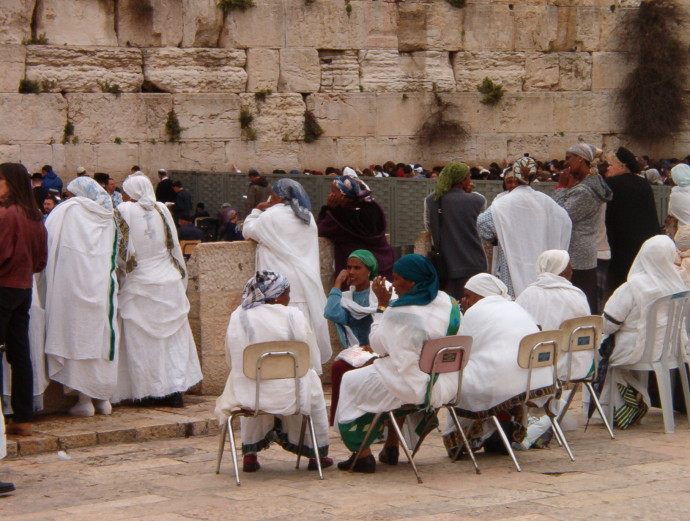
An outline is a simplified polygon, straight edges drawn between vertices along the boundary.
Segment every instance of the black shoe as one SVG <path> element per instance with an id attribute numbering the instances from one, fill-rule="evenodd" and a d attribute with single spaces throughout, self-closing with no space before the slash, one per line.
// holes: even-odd
<path id="1" fill-rule="evenodd" d="M 363 458 L 358 459 L 353 469 L 351 469 L 355 472 L 362 473 L 374 473 L 376 466 L 376 461 L 373 455 L 370 455 Z M 337 465 L 340 470 L 347 471 L 351 468 L 357 453 L 353 453 L 348 460 L 340 462 Z"/>
<path id="2" fill-rule="evenodd" d="M 14 484 L 8 482 L 4 482 L 0 481 L 0 494 L 6 494 L 12 492 L 16 490 Z"/>
<path id="3" fill-rule="evenodd" d="M 332 458 L 326 457 L 321 457 L 321 468 L 324 469 L 332 466 L 334 462 Z M 318 467 L 317 463 L 316 458 L 310 458 L 308 464 L 307 470 L 314 471 L 318 470 Z"/>
<path id="4" fill-rule="evenodd" d="M 258 471 L 261 467 L 258 461 L 258 458 L 256 454 L 248 454 L 243 456 L 243 472 L 254 472 Z"/>
<path id="5" fill-rule="evenodd" d="M 399 456 L 399 448 L 396 446 L 384 446 L 382 450 L 379 454 L 379 461 L 386 464 L 394 466 L 398 464 Z"/>

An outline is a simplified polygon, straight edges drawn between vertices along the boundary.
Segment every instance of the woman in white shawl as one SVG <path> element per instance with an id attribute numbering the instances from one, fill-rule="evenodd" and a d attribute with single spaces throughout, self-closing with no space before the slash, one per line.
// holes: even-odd
<path id="1" fill-rule="evenodd" d="M 124 191 L 132 200 L 118 205 L 116 215 L 124 244 L 120 251 L 119 262 L 122 273 L 118 309 L 122 330 L 118 381 L 112 401 L 154 399 L 156 404 L 183 407 L 182 393 L 202 379 L 199 361 L 188 319 L 189 303 L 186 296 L 187 272 L 172 218 L 166 206 L 156 201 L 153 187 L 149 179 L 141 173 L 127 177 L 123 184 Z"/>
<path id="2" fill-rule="evenodd" d="M 671 169 L 671 175 L 676 186 L 672 188 L 669 200 L 669 204 L 668 213 L 678 219 L 679 226 L 690 226 L 690 166 L 684 163 L 680 163 Z"/>
<path id="3" fill-rule="evenodd" d="M 311 415 L 315 430 L 322 467 L 332 466 L 332 459 L 324 457 L 328 454 L 328 422 L 322 385 L 317 373 L 321 373 L 320 356 L 313 332 L 299 308 L 288 307 L 291 297 L 291 287 L 286 277 L 279 273 L 262 270 L 249 280 L 243 291 L 241 305 L 232 313 L 225 338 L 226 358 L 230 371 L 223 394 L 217 399 L 215 412 L 221 424 L 226 421 L 231 410 L 237 406 L 254 408 L 256 401 L 256 382 L 247 378 L 243 371 L 243 357 L 245 348 L 254 343 L 289 340 L 305 342 L 310 346 L 311 367 L 300 383 L 302 413 Z M 256 452 L 268 448 L 272 440 L 276 441 L 286 450 L 296 453 L 298 448 L 302 418 L 294 414 L 296 397 L 292 380 L 269 380 L 261 383 L 260 405 L 262 410 L 278 415 L 278 417 L 264 415 L 254 418 L 241 417 L 241 431 L 243 459 L 243 472 L 253 472 L 260 468 Z M 306 436 L 302 455 L 310 458 L 308 469 L 317 470 L 316 454 L 310 437 Z"/>
<path id="4" fill-rule="evenodd" d="M 259 204 L 244 221 L 243 232 L 245 239 L 251 239 L 258 243 L 256 251 L 256 269 L 277 271 L 287 276 L 291 286 L 291 305 L 298 307 L 302 312 L 313 330 L 319 347 L 320 359 L 314 366 L 319 367 L 330 359 L 332 352 L 327 323 L 323 315 L 326 299 L 320 276 L 320 265 L 317 227 L 311 212 L 311 206 L 308 196 L 300 184 L 290 179 L 281 179 L 273 185 L 270 200 Z"/>
<path id="5" fill-rule="evenodd" d="M 472 336 L 473 340 L 472 353 L 463 374 L 461 399 L 456 409 L 462 421 L 469 429 L 470 442 L 474 449 L 484 446 L 485 450 L 492 452 L 506 453 L 493 422 L 489 421 L 491 416 L 496 415 L 501 423 L 507 436 L 517 442 L 521 441 L 526 431 L 527 415 L 519 406 L 523 400 L 527 382 L 527 370 L 520 368 L 517 361 L 520 342 L 524 336 L 538 332 L 539 328 L 533 318 L 519 305 L 511 300 L 505 284 L 494 276 L 484 273 L 471 277 L 465 286 L 463 302 L 464 317 L 459 334 Z M 543 398 L 554 393 L 552 370 L 548 367 L 533 370 L 529 399 Z M 458 447 L 462 447 L 462 440 L 450 421 L 443 438 L 449 455 L 454 456 Z"/>
<path id="6" fill-rule="evenodd" d="M 615 335 L 615 344 L 609 360 L 609 366 L 627 365 L 638 362 L 643 353 L 646 334 L 646 317 L 649 306 L 660 297 L 689 289 L 680 276 L 674 264 L 676 249 L 674 242 L 667 235 L 658 235 L 649 239 L 643 244 L 630 269 L 627 280 L 611 295 L 604 308 L 604 335 Z M 630 371 L 616 371 L 618 392 L 612 397 L 608 395 L 610 371 L 606 376 L 601 398 L 601 402 L 604 407 L 613 400 L 615 424 L 623 430 L 638 421 L 646 414 L 650 401 L 646 386 Z M 662 310 L 657 317 L 657 325 L 655 349 L 660 353 L 667 317 Z"/>
<path id="7" fill-rule="evenodd" d="M 96 412 L 109 415 L 112 409 L 109 400 L 115 388 L 117 377 L 117 348 L 119 337 L 117 321 L 117 282 L 115 274 L 117 245 L 112 199 L 103 188 L 91 178 L 79 177 L 68 184 L 67 191 L 72 197 L 55 208 L 45 223 L 48 233 L 48 262 L 45 269 L 46 351 L 49 377 L 78 393 L 79 401 L 69 412 L 74 415 L 91 416 Z"/>

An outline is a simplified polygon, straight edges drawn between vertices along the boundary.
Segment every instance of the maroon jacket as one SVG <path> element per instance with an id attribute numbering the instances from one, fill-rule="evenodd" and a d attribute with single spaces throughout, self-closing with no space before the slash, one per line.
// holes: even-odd
<path id="1" fill-rule="evenodd" d="M 32 275 L 45 269 L 47 258 L 47 234 L 43 221 L 34 221 L 27 218 L 23 210 L 15 204 L 8 207 L 0 206 L 0 287 L 23 289 L 32 289 Z"/>

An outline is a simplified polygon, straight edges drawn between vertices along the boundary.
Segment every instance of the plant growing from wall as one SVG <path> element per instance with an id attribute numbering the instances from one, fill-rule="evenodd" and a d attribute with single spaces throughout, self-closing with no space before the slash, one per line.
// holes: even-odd
<path id="1" fill-rule="evenodd" d="M 26 79 L 21 79 L 19 85 L 18 92 L 24 94 L 39 94 L 41 91 L 40 84 L 38 81 Z"/>
<path id="2" fill-rule="evenodd" d="M 477 90 L 485 96 L 481 99 L 481 103 L 489 105 L 496 105 L 501 99 L 505 91 L 501 84 L 495 84 L 489 77 L 485 77 L 481 84 L 477 85 Z"/>
<path id="3" fill-rule="evenodd" d="M 74 126 L 72 122 L 68 119 L 64 126 L 62 143 L 65 144 L 69 143 L 71 138 L 74 136 Z"/>
<path id="4" fill-rule="evenodd" d="M 351 4 L 350 1 L 351 0 L 344 0 L 346 5 L 345 6 L 345 10 L 348 17 L 349 18 L 351 17 L 352 9 L 353 9 Z"/>
<path id="5" fill-rule="evenodd" d="M 257 101 L 264 102 L 268 96 L 272 94 L 272 89 L 264 89 L 257 91 L 255 94 L 255 98 Z"/>
<path id="6" fill-rule="evenodd" d="M 122 91 L 118 83 L 112 83 L 108 80 L 103 82 L 99 81 L 97 82 L 102 92 L 107 93 L 113 94 L 119 96 L 122 92 Z"/>
<path id="7" fill-rule="evenodd" d="M 256 130 L 251 126 L 254 119 L 253 114 L 247 109 L 241 108 L 239 117 L 240 125 L 243 137 L 248 141 L 252 141 L 256 139 Z"/>
<path id="8" fill-rule="evenodd" d="M 114 139 L 114 143 L 119 145 L 122 144 L 122 139 L 119 137 L 115 137 Z"/>
<path id="9" fill-rule="evenodd" d="M 179 123 L 178 118 L 174 109 L 171 109 L 168 113 L 165 128 L 166 133 L 170 142 L 176 142 L 180 139 L 182 130 L 183 130 Z"/>
<path id="10" fill-rule="evenodd" d="M 447 118 L 450 111 L 455 108 L 453 104 L 443 99 L 439 93 L 434 93 L 434 99 L 429 111 L 429 115 L 420 128 L 417 133 L 418 139 L 424 144 L 430 145 L 436 142 L 460 141 L 467 137 L 468 133 L 466 129 L 460 122 Z"/>
<path id="11" fill-rule="evenodd" d="M 45 33 L 41 33 L 37 36 L 33 36 L 30 38 L 22 40 L 22 44 L 27 45 L 46 45 L 49 43 L 48 39 L 45 35 Z"/>
<path id="12" fill-rule="evenodd" d="M 312 111 L 306 110 L 304 114 L 304 141 L 307 143 L 311 143 L 317 140 L 324 132 L 322 128 L 318 122 Z"/>
<path id="13" fill-rule="evenodd" d="M 243 11 L 251 7 L 255 6 L 254 0 L 219 0 L 216 6 L 226 13 L 230 11 L 237 10 Z"/>
<path id="14" fill-rule="evenodd" d="M 687 18 L 676 0 L 648 0 L 641 3 L 635 15 L 630 20 L 626 31 L 637 66 L 626 79 L 621 92 L 624 120 L 624 132 L 636 139 L 645 142 L 657 141 L 681 130 L 688 115 L 688 102 L 685 86 L 689 58 L 687 49 L 677 35 Z"/>
<path id="15" fill-rule="evenodd" d="M 452 6 L 458 8 L 463 8 L 467 5 L 467 0 L 445 0 Z"/>

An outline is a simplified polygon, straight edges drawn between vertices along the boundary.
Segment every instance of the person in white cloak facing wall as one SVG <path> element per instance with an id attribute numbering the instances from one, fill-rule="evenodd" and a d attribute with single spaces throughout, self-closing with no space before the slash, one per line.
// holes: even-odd
<path id="1" fill-rule="evenodd" d="M 92 178 L 80 177 L 71 181 L 66 190 L 71 197 L 53 210 L 46 222 L 48 234 L 48 262 L 45 269 L 46 351 L 49 377 L 78 393 L 79 401 L 69 411 L 71 415 L 91 416 L 95 413 L 110 414 L 112 410 L 109 400 L 116 386 L 119 332 L 117 321 L 117 283 L 115 271 L 116 265 L 117 241 L 112 200 L 105 190 Z"/>
<path id="2" fill-rule="evenodd" d="M 671 175 L 673 180 L 676 185 L 672 189 L 669 199 L 668 214 L 678 219 L 679 226 L 690 226 L 690 166 L 684 163 L 680 163 L 671 169 Z"/>
<path id="3" fill-rule="evenodd" d="M 303 314 L 298 307 L 288 306 L 291 299 L 291 287 L 287 278 L 279 273 L 260 269 L 244 288 L 241 305 L 232 313 L 225 338 L 226 358 L 230 371 L 223 394 L 217 399 L 215 412 L 221 424 L 227 420 L 231 410 L 238 406 L 254 408 L 256 403 L 256 382 L 246 377 L 243 371 L 243 351 L 251 344 L 275 341 L 291 341 L 306 342 L 310 350 L 311 366 L 307 373 L 300 379 L 301 413 L 311 415 L 323 468 L 332 465 L 333 461 L 326 457 L 328 450 L 328 423 L 324 394 L 319 376 L 322 372 L 320 351 L 313 333 Z M 302 416 L 293 414 L 297 406 L 293 380 L 289 379 L 262 381 L 259 402 L 261 409 L 278 417 L 264 415 L 253 418 L 242 417 L 240 421 L 244 472 L 254 472 L 260 468 L 256 452 L 269 448 L 271 441 L 276 441 L 286 450 L 296 453 L 299 445 Z M 317 470 L 316 454 L 310 436 L 306 436 L 301 454 L 310 458 L 308 470 Z"/>
<path id="4" fill-rule="evenodd" d="M 245 219 L 242 232 L 245 238 L 257 242 L 256 255 L 256 269 L 276 271 L 288 278 L 291 287 L 290 304 L 300 309 L 314 332 L 321 356 L 321 363 L 325 364 L 331 358 L 332 352 L 327 322 L 323 315 L 326 299 L 320 275 L 320 265 L 317 227 L 311 212 L 311 205 L 308 195 L 299 183 L 290 179 L 281 179 L 272 186 L 271 196 L 268 202 L 260 203 Z"/>
<path id="5" fill-rule="evenodd" d="M 471 356 L 463 374 L 461 399 L 456 409 L 464 429 L 467 425 L 471 446 L 475 449 L 482 447 L 491 452 L 507 454 L 490 417 L 496 414 L 508 438 L 520 443 L 526 431 L 527 416 L 520 406 L 526 389 L 528 371 L 518 365 L 519 342 L 527 335 L 540 331 L 533 318 L 519 304 L 512 302 L 505 284 L 494 276 L 484 273 L 473 276 L 466 284 L 462 303 L 464 315 L 459 334 L 472 336 L 473 340 Z M 529 396 L 532 401 L 552 395 L 556 390 L 553 385 L 552 368 L 544 367 L 533 370 Z M 462 440 L 450 420 L 442 437 L 449 456 L 453 457 L 458 447 L 462 447 Z"/>
<path id="6" fill-rule="evenodd" d="M 568 249 L 571 233 L 572 223 L 568 213 L 546 194 L 536 191 L 529 186 L 530 181 L 536 174 L 536 164 L 531 157 L 520 157 L 505 174 L 505 181 L 517 181 L 518 186 L 500 198 L 496 198 L 490 207 L 477 218 L 479 237 L 499 247 L 493 274 L 506 284 L 509 294 L 514 297 L 518 295 L 530 284 L 535 281 L 537 276 L 536 263 L 538 256 L 544 251 L 552 249 Z"/>
<path id="7" fill-rule="evenodd" d="M 121 272 L 118 311 L 122 327 L 120 348 L 118 381 L 112 401 L 153 399 L 155 404 L 176 407 L 184 407 L 182 393 L 201 380 L 202 376 L 196 348 L 188 320 L 189 302 L 186 296 L 187 272 L 171 214 L 164 204 L 156 201 L 152 184 L 146 176 L 140 173 L 129 176 L 123 183 L 123 189 L 131 200 L 118 205 L 116 215 L 123 243 L 118 260 Z"/>

